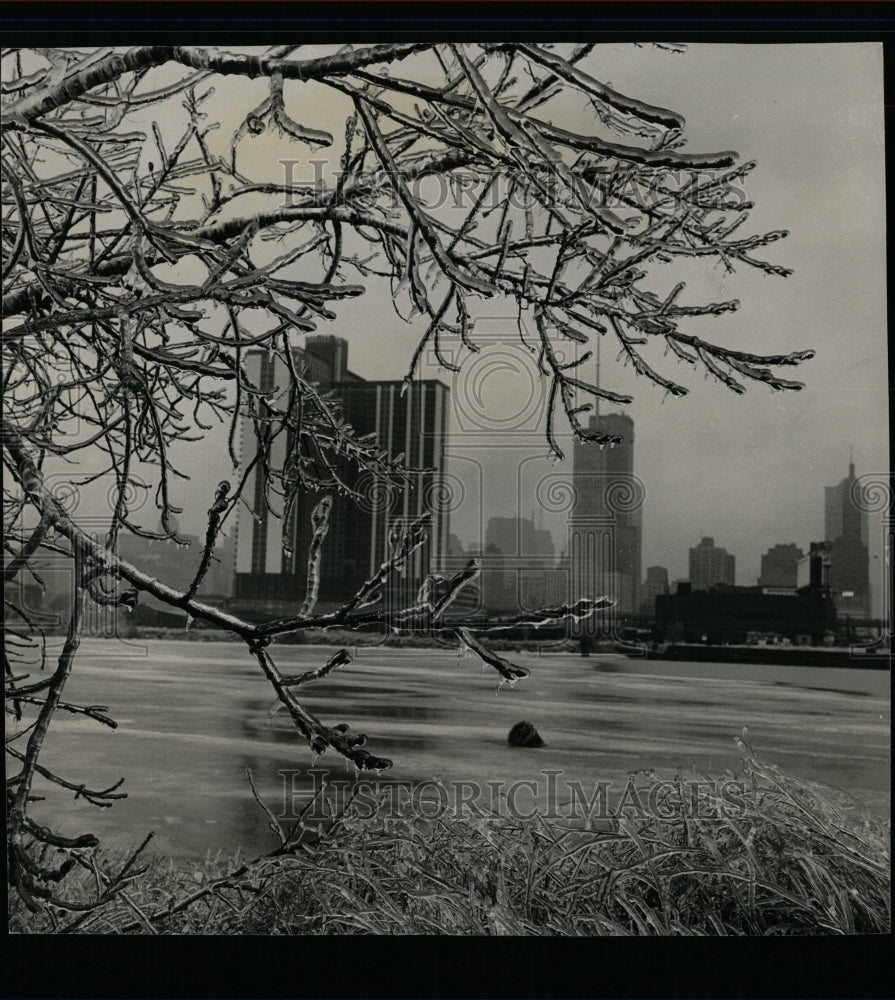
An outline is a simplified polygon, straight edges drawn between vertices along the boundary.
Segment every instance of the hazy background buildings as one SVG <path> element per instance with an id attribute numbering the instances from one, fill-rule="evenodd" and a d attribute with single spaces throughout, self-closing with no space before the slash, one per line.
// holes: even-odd
<path id="1" fill-rule="evenodd" d="M 347 345 L 338 337 L 308 339 L 306 352 L 295 359 L 314 364 L 320 383 L 339 395 L 342 410 L 360 430 L 372 429 L 393 457 L 398 447 L 428 469 L 422 483 L 399 490 L 379 480 L 369 483 L 361 503 L 338 497 L 332 520 L 338 536 L 322 567 L 330 576 L 321 592 L 322 601 L 340 605 L 382 562 L 391 526 L 428 509 L 433 517 L 433 539 L 407 574 L 400 607 L 410 606 L 423 575 L 432 571 L 449 577 L 474 556 L 482 567 L 477 586 L 465 595 L 462 612 L 490 617 L 512 615 L 589 596 L 607 596 L 615 602 L 608 633 L 615 635 L 624 623 L 642 623 L 657 616 L 668 631 L 690 619 L 705 623 L 691 632 L 729 635 L 732 627 L 746 635 L 745 617 L 771 632 L 786 628 L 795 636 L 818 642 L 839 623 L 870 617 L 867 515 L 860 507 L 853 461 L 847 477 L 824 491 L 826 538 L 806 543 L 809 555 L 795 542 L 777 542 L 760 556 L 761 574 L 745 586 L 737 586 L 736 556 L 707 535 L 688 550 L 689 578 L 670 587 L 667 567 L 641 568 L 645 493 L 635 458 L 635 423 L 629 415 L 594 413 L 587 430 L 622 437 L 612 448 L 575 442 L 571 478 L 551 484 L 565 489 L 569 528 L 566 548 L 558 553 L 551 532 L 543 527 L 544 511 L 533 504 L 529 519 L 512 510 L 488 517 L 483 543 L 466 545 L 450 530 L 451 491 L 446 489 L 452 471 L 445 464 L 445 443 L 449 435 L 451 402 L 446 388 L 438 383 L 421 383 L 416 405 L 396 406 L 400 395 L 398 383 L 369 383 L 347 369 Z M 309 493 L 296 504 L 297 518 L 273 519 L 258 493 L 254 512 L 245 507 L 237 524 L 236 595 L 250 611 L 280 601 L 295 602 L 305 593 L 304 553 L 308 550 L 310 511 L 318 496 Z M 251 421 L 244 421 L 242 465 L 254 459 L 255 439 Z M 426 391 L 432 396 L 432 409 L 426 409 Z M 257 363 L 275 365 L 260 355 Z"/>
<path id="2" fill-rule="evenodd" d="M 758 586 L 791 588 L 797 586 L 798 576 L 798 566 L 804 555 L 803 551 L 793 543 L 775 545 L 761 556 L 761 574 L 758 580 Z"/>
<path id="3" fill-rule="evenodd" d="M 734 586 L 736 581 L 735 567 L 736 563 L 735 557 L 723 548 L 715 545 L 712 537 L 704 537 L 697 546 L 689 550 L 690 582 L 693 590 L 708 590 L 717 585 Z"/>

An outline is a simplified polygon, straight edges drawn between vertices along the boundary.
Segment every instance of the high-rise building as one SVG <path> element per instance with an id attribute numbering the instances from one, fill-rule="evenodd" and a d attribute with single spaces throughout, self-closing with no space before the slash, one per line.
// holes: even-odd
<path id="1" fill-rule="evenodd" d="M 722 548 L 716 547 L 712 537 L 703 537 L 699 545 L 689 550 L 690 582 L 693 591 L 707 591 L 719 584 L 730 586 L 735 586 L 735 557 Z"/>
<path id="2" fill-rule="evenodd" d="M 775 545 L 762 555 L 761 562 L 761 574 L 757 582 L 758 587 L 797 588 L 798 564 L 805 554 L 793 543 Z"/>
<path id="3" fill-rule="evenodd" d="M 669 593 L 669 581 L 668 570 L 662 566 L 647 567 L 646 577 L 641 588 L 641 603 L 640 610 L 642 614 L 651 615 L 655 614 L 655 597 Z"/>
<path id="4" fill-rule="evenodd" d="M 394 608 L 412 605 L 422 577 L 440 566 L 448 544 L 448 515 L 441 500 L 446 496 L 444 444 L 448 426 L 448 388 L 436 380 L 417 381 L 405 389 L 401 381 L 366 381 L 348 369 L 348 342 L 333 336 L 312 336 L 293 352 L 296 368 L 308 370 L 309 378 L 337 402 L 340 416 L 359 437 L 371 434 L 391 459 L 403 454 L 406 467 L 417 470 L 406 487 L 357 467 L 345 457 L 336 469 L 347 486 L 358 493 L 361 499 L 300 489 L 292 508 L 286 511 L 283 498 L 272 494 L 265 503 L 263 475 L 256 465 L 249 473 L 244 494 L 254 510 L 238 507 L 235 598 L 258 602 L 301 602 L 306 591 L 308 551 L 312 536 L 311 513 L 324 494 L 333 495 L 328 532 L 321 551 L 319 608 L 336 607 L 347 601 L 384 561 L 390 532 L 396 524 L 409 524 L 427 510 L 433 515 L 428 542 L 413 555 L 402 577 L 391 582 L 386 601 Z M 282 386 L 282 403 L 290 379 L 284 359 L 257 350 L 246 355 L 246 365 L 256 384 L 269 391 Z M 258 450 L 252 420 L 245 418 L 242 429 L 242 467 L 246 469 Z M 283 433 L 271 445 L 271 466 L 279 469 L 298 444 Z"/>
<path id="5" fill-rule="evenodd" d="M 601 447 L 594 443 L 575 440 L 573 451 L 573 479 L 575 498 L 571 516 L 572 539 L 571 554 L 573 587 L 585 590 L 573 596 L 609 596 L 616 601 L 616 612 L 632 612 L 638 610 L 642 559 L 642 494 L 639 481 L 634 475 L 634 423 L 631 417 L 618 413 L 591 416 L 588 427 L 589 432 L 622 437 L 622 443 Z"/>
<path id="6" fill-rule="evenodd" d="M 513 611 L 512 591 L 510 576 L 506 571 L 506 560 L 502 549 L 492 542 L 487 542 L 482 551 L 475 555 L 480 567 L 479 582 L 480 594 L 483 607 L 488 615 L 493 616 Z"/>
<path id="7" fill-rule="evenodd" d="M 856 480 L 853 461 L 849 461 L 849 475 L 834 486 L 825 487 L 825 519 L 824 538 L 831 542 L 844 537 L 859 537 L 862 544 L 868 545 L 868 518 L 866 513 L 859 510 L 852 500 L 850 494 L 852 483 Z"/>
<path id="8" fill-rule="evenodd" d="M 550 530 L 536 528 L 535 520 L 518 517 L 491 517 L 487 523 L 485 535 L 485 550 L 482 558 L 483 576 L 493 581 L 490 587 L 483 587 L 488 611 L 508 611 L 516 614 L 542 608 L 554 598 L 556 589 L 555 550 Z M 499 571 L 496 557 L 499 552 Z"/>
<path id="9" fill-rule="evenodd" d="M 829 584 L 838 613 L 868 617 L 870 612 L 869 585 L 868 520 L 867 513 L 859 508 L 854 498 L 855 465 L 850 459 L 848 476 L 836 485 L 825 488 L 825 536 L 830 545 Z"/>
<path id="10" fill-rule="evenodd" d="M 555 553 L 553 540 L 549 530 L 537 528 L 533 519 L 518 517 L 490 517 L 486 527 L 485 541 L 496 545 L 506 554 L 517 556 L 525 559 L 533 565 L 552 565 Z"/>

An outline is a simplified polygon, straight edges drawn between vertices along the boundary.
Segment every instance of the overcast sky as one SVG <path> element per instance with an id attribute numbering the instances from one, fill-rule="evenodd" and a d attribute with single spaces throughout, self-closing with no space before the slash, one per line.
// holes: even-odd
<path id="1" fill-rule="evenodd" d="M 741 233 L 787 228 L 791 236 L 763 251 L 764 257 L 796 271 L 787 280 L 740 268 L 732 275 L 703 262 L 688 271 L 685 304 L 739 298 L 740 311 L 681 327 L 727 346 L 766 354 L 815 349 L 815 359 L 779 374 L 807 383 L 800 393 L 778 393 L 754 382 L 742 397 L 669 357 L 660 370 L 688 386 L 690 395 L 661 403 L 664 392 L 615 363 L 611 348 L 602 357 L 601 386 L 635 396 L 626 412 L 635 420 L 635 473 L 644 481 L 643 566 L 665 565 L 672 579 L 688 576 L 688 550 L 707 534 L 737 557 L 737 584 L 754 585 L 763 552 L 776 543 L 794 542 L 803 548 L 823 537 L 823 488 L 846 476 L 851 445 L 858 474 L 888 471 L 885 220 L 882 46 L 875 43 L 873 44 L 691 45 L 685 54 L 618 44 L 598 46 L 583 64 L 594 76 L 629 96 L 676 110 L 686 117 L 687 152 L 733 150 L 759 165 L 744 181 L 746 196 L 757 204 Z M 422 373 L 451 385 L 453 402 L 449 468 L 463 479 L 466 493 L 451 522 L 463 542 L 477 544 L 489 516 L 537 512 L 536 480 L 572 471 L 570 462 L 551 464 L 541 430 L 525 433 L 544 387 L 516 343 L 515 312 L 491 302 L 476 334 L 484 349 L 473 370 L 457 376 L 430 366 Z M 370 279 L 364 297 L 336 305 L 338 320 L 319 329 L 349 339 L 349 367 L 367 379 L 401 379 L 422 327 L 403 324 L 394 313 L 387 282 Z M 266 83 L 216 78 L 218 104 L 229 119 L 216 135 L 229 156 L 229 137 L 251 107 L 265 97 Z M 197 466 L 194 450 L 187 464 L 194 475 L 190 494 L 211 498 L 216 482 L 231 472 L 223 450 L 218 464 L 210 447 Z M 318 85 L 287 84 L 306 88 L 302 124 L 340 131 L 339 108 L 327 104 Z M 240 152 L 240 169 L 259 180 L 289 153 L 253 140 L 251 149 Z M 592 113 L 579 96 L 555 121 L 579 131 L 592 127 Z M 879 614 L 881 521 L 871 515 L 871 581 Z M 559 550 L 565 546 L 565 514 L 543 515 Z M 185 532 L 202 531 L 206 500 L 180 518 Z M 658 293 L 670 291 L 681 276 L 672 267 L 647 284 Z"/>

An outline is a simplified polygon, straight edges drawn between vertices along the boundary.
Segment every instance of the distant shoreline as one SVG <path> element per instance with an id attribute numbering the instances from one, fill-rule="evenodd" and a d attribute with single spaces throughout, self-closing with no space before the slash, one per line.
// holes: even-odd
<path id="1" fill-rule="evenodd" d="M 855 646 L 835 647 L 764 645 L 709 645 L 680 643 L 661 648 L 654 648 L 617 645 L 615 651 L 632 659 L 647 659 L 652 660 L 755 664 L 787 666 L 829 667 L 856 669 L 888 670 L 891 666 L 891 652 L 864 652 L 865 647 Z"/>
<path id="2" fill-rule="evenodd" d="M 439 640 L 426 636 L 402 635 L 385 635 L 377 632 L 314 628 L 279 637 L 278 644 L 304 646 L 374 648 L 387 646 L 392 649 L 410 648 L 451 650 L 458 644 L 444 639 Z M 233 633 L 220 629 L 137 626 L 118 636 L 97 636 L 93 638 L 120 638 L 125 641 L 144 640 L 156 640 L 195 643 L 220 642 L 241 644 L 245 641 Z M 559 653 L 580 654 L 580 645 L 577 640 L 545 637 L 539 640 L 497 638 L 496 634 L 488 637 L 488 646 L 496 651 L 551 651 Z M 619 655 L 612 640 L 594 644 L 591 648 L 592 653 Z"/>
<path id="3" fill-rule="evenodd" d="M 747 665 L 826 667 L 844 669 L 888 670 L 891 666 L 891 654 L 887 651 L 876 653 L 859 652 L 860 646 L 840 647 L 674 644 L 657 648 L 640 645 L 607 641 L 592 644 L 588 654 L 594 656 L 612 655 L 638 661 L 739 663 Z M 359 632 L 343 629 L 317 629 L 303 631 L 280 639 L 283 645 L 362 648 L 419 649 L 451 649 L 456 644 L 423 636 L 403 635 L 384 635 L 372 632 Z M 230 644 L 243 642 L 234 634 L 220 629 L 136 626 L 120 637 L 124 641 L 143 640 L 194 643 L 224 642 Z M 496 651 L 535 652 L 580 655 L 580 642 L 574 639 L 504 639 L 491 636 L 487 643 Z"/>

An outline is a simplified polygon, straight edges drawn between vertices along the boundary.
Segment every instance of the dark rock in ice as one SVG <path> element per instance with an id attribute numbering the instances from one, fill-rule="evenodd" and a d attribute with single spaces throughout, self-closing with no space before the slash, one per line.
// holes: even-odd
<path id="1" fill-rule="evenodd" d="M 543 740 L 538 733 L 534 725 L 527 721 L 522 721 L 515 724 L 511 729 L 508 735 L 508 743 L 511 746 L 522 747 L 540 747 L 545 745 Z"/>

